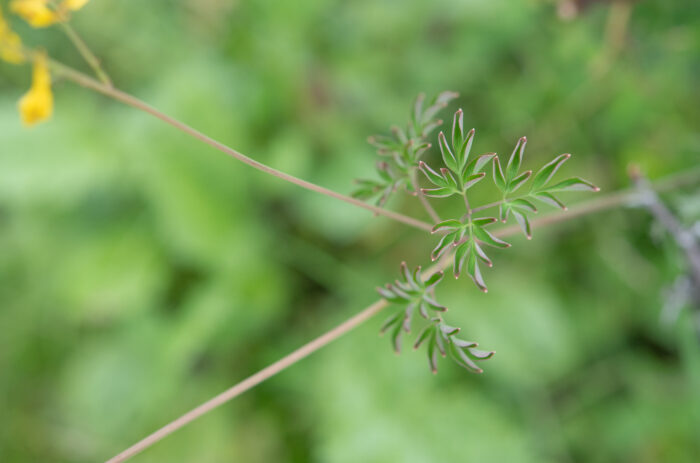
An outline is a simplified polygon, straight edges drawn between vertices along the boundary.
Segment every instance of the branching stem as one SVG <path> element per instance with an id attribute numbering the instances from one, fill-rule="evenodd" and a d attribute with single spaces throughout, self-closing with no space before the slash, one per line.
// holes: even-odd
<path id="1" fill-rule="evenodd" d="M 410 177 L 413 188 L 422 204 L 424 208 L 433 221 L 435 223 L 439 223 L 441 220 L 439 216 L 435 210 L 431 205 L 426 197 L 421 190 L 417 178 L 417 168 L 414 168 L 411 173 Z"/>
<path id="2" fill-rule="evenodd" d="M 53 69 L 67 79 L 79 85 L 97 92 L 140 110 L 153 116 L 194 138 L 199 140 L 256 169 L 301 187 L 345 202 L 397 221 L 425 231 L 431 231 L 432 224 L 418 220 L 414 218 L 368 204 L 362 201 L 309 182 L 273 168 L 251 158 L 217 141 L 184 123 L 165 114 L 137 98 L 108 85 L 102 83 L 82 73 L 62 64 L 52 60 L 50 62 Z"/>
<path id="3" fill-rule="evenodd" d="M 190 411 L 148 436 L 111 459 L 106 463 L 120 463 L 132 457 L 206 413 L 220 406 L 282 371 L 355 328 L 374 316 L 389 305 L 386 301 L 380 299 L 346 321 L 277 361 L 242 381 L 220 394 Z M 554 213 L 532 221 L 533 228 L 569 220 L 584 215 L 627 204 L 635 198 L 636 192 L 632 190 L 623 190 L 573 207 L 566 213 Z M 692 183 L 697 183 L 700 179 L 700 168 L 682 174 L 668 177 L 656 183 L 653 188 L 659 192 Z M 424 272 L 424 279 L 428 278 L 433 274 L 450 266 L 454 256 L 449 251 L 439 261 Z M 500 238 L 520 233 L 519 226 L 514 225 L 498 229 L 492 234 Z"/>
<path id="4" fill-rule="evenodd" d="M 132 457 L 206 413 L 222 405 L 294 364 L 360 325 L 375 315 L 388 305 L 387 301 L 379 300 L 344 322 L 296 350 L 178 418 L 107 461 L 107 463 L 120 463 Z M 191 136 L 259 170 L 302 187 L 352 204 L 423 230 L 432 230 L 430 224 L 396 213 L 372 206 L 355 199 L 286 174 L 252 159 L 173 118 L 164 114 L 136 98 L 59 63 L 52 61 L 52 67 L 68 79 L 86 88 L 90 89 L 152 115 Z M 533 228 L 573 219 L 579 216 L 626 204 L 633 199 L 636 193 L 628 189 L 575 206 L 566 214 L 552 214 L 532 221 Z M 691 183 L 696 183 L 700 177 L 700 168 L 662 180 L 655 185 L 655 191 L 661 191 Z M 425 278 L 451 265 L 453 255 L 447 255 L 424 273 Z M 494 232 L 494 236 L 503 237 L 518 233 L 520 228 L 516 225 L 502 228 Z M 469 217 L 474 211 L 497 205 L 501 202 L 491 204 L 472 210 L 465 194 L 465 203 Z"/>
<path id="5" fill-rule="evenodd" d="M 112 82 L 108 75 L 103 69 L 99 60 L 70 24 L 65 21 L 61 21 L 60 24 L 64 32 L 74 45 L 83 58 L 93 70 L 98 78 L 102 83 L 110 88 L 114 88 Z"/>

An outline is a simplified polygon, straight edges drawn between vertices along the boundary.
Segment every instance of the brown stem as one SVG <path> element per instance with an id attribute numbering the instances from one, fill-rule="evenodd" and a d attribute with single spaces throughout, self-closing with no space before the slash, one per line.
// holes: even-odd
<path id="1" fill-rule="evenodd" d="M 106 463 L 116 463 L 123 462 L 206 413 L 218 407 L 280 372 L 345 334 L 369 319 L 388 305 L 387 301 L 379 300 L 351 318 L 303 346 L 185 414 L 148 436 L 111 459 Z M 86 88 L 91 89 L 156 117 L 195 138 L 257 169 L 302 187 L 352 204 L 423 230 L 431 230 L 431 225 L 403 215 L 375 207 L 279 171 L 254 160 L 184 124 L 170 117 L 132 96 L 95 80 L 60 63 L 51 61 L 52 66 L 68 79 Z M 569 213 L 546 216 L 532 221 L 533 228 L 572 219 L 578 216 L 621 205 L 629 201 L 633 193 L 629 191 L 623 191 L 572 208 Z M 656 190 L 668 189 L 681 184 L 697 181 L 700 168 L 657 183 Z M 450 265 L 452 256 L 442 259 L 425 273 L 425 277 Z M 519 232 L 518 226 L 508 226 L 495 231 L 494 236 L 503 237 Z M 465 203 L 469 209 L 468 203 L 465 197 Z"/>
<path id="2" fill-rule="evenodd" d="M 385 300 L 379 300 L 336 327 L 253 375 L 173 421 L 106 462 L 115 463 L 123 462 L 204 414 L 216 408 L 278 373 L 350 331 L 379 312 L 389 304 Z M 573 219 L 580 216 L 623 205 L 634 199 L 634 190 L 625 190 L 574 206 L 566 213 L 556 213 L 533 220 L 531 225 L 538 228 L 542 226 Z M 700 177 L 700 168 L 689 172 L 665 178 L 654 185 L 655 191 L 663 191 L 686 184 L 697 182 Z M 424 274 L 424 278 L 451 265 L 453 256 L 450 254 L 428 269 Z M 493 233 L 498 237 L 504 237 L 521 232 L 518 225 L 502 227 Z"/>
<path id="3" fill-rule="evenodd" d="M 430 204 L 428 200 L 419 187 L 418 181 L 416 177 L 417 171 L 415 168 L 410 175 L 411 180 L 413 188 L 426 211 L 435 224 L 441 221 L 440 217 L 434 209 Z"/>
<path id="4" fill-rule="evenodd" d="M 359 200 L 309 182 L 280 171 L 257 161 L 213 139 L 191 127 L 163 113 L 135 97 L 112 87 L 106 85 L 86 75 L 55 61 L 50 61 L 52 67 L 65 78 L 77 84 L 102 94 L 147 113 L 159 119 L 193 137 L 256 169 L 309 190 L 334 198 L 419 229 L 429 232 L 432 228 L 432 224 L 398 213 L 367 204 Z"/>
<path id="5" fill-rule="evenodd" d="M 679 220 L 663 202 L 651 187 L 650 183 L 643 175 L 639 169 L 635 166 L 630 171 L 630 177 L 637 188 L 643 204 L 657 221 L 665 228 L 685 255 L 689 265 L 689 272 L 693 283 L 693 297 L 700 306 L 700 246 L 690 231 L 685 229 Z"/>
<path id="6" fill-rule="evenodd" d="M 60 24 L 66 34 L 83 58 L 93 70 L 101 82 L 112 89 L 113 86 L 112 81 L 102 67 L 98 58 L 95 56 L 87 45 L 78 34 L 69 24 L 63 20 Z"/>

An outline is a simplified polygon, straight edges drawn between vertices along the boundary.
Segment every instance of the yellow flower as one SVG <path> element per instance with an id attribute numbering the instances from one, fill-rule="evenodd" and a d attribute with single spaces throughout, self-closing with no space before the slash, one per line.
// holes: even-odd
<path id="1" fill-rule="evenodd" d="M 82 8 L 89 0 L 64 0 L 61 5 L 61 6 L 70 10 L 76 11 Z"/>
<path id="2" fill-rule="evenodd" d="M 47 119 L 52 115 L 53 109 L 53 95 L 51 89 L 51 78 L 48 67 L 46 55 L 40 54 L 35 56 L 32 81 L 30 89 L 19 101 L 18 106 L 22 122 L 27 126 L 33 125 Z"/>
<path id="3" fill-rule="evenodd" d="M 25 20 L 33 27 L 38 28 L 47 27 L 57 22 L 61 19 L 60 15 L 49 7 L 49 0 L 13 0 L 10 4 L 10 9 Z"/>
<path id="4" fill-rule="evenodd" d="M 0 59 L 15 64 L 23 63 L 24 58 L 21 41 L 19 36 L 11 30 L 4 17 L 0 8 Z"/>

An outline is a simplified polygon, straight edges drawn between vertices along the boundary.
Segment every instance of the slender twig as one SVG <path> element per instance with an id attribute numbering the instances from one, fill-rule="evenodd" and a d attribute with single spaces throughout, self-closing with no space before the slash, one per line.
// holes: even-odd
<path id="1" fill-rule="evenodd" d="M 487 204 L 482 206 L 476 207 L 472 209 L 472 213 L 476 213 L 477 212 L 495 207 L 505 202 L 505 200 L 500 200 L 502 201 L 498 201 Z"/>
<path id="2" fill-rule="evenodd" d="M 280 372 L 350 331 L 375 315 L 389 305 L 383 300 L 379 300 L 336 327 L 220 394 L 178 418 L 109 460 L 107 463 L 118 463 L 123 462 L 206 413 L 218 407 Z M 587 214 L 628 204 L 634 197 L 635 191 L 631 189 L 619 192 L 574 206 L 566 213 L 555 213 L 533 220 L 531 225 L 538 228 L 547 225 L 572 219 Z M 690 172 L 668 177 L 654 184 L 655 191 L 662 191 L 700 180 L 700 168 Z M 453 255 L 448 255 L 424 272 L 424 279 L 452 264 Z M 513 225 L 498 229 L 493 234 L 498 237 L 506 237 L 520 232 L 519 226 Z"/>
<path id="3" fill-rule="evenodd" d="M 427 213 L 436 224 L 441 221 L 440 217 L 431 205 L 426 197 L 423 193 L 419 186 L 417 178 L 417 169 L 414 169 L 410 175 L 411 180 L 413 188 Z"/>
<path id="4" fill-rule="evenodd" d="M 464 202 L 466 210 L 466 213 L 468 217 L 471 217 L 473 211 L 470 206 L 466 192 L 463 195 Z"/>
<path id="5" fill-rule="evenodd" d="M 71 25 L 65 21 L 61 21 L 60 24 L 65 33 L 74 45 L 83 58 L 93 70 L 100 81 L 107 86 L 111 88 L 113 87 L 112 81 L 102 67 L 99 60 L 90 49 Z"/>
<path id="6" fill-rule="evenodd" d="M 119 463 L 128 459 L 206 413 L 220 406 L 280 372 L 345 334 L 369 319 L 388 305 L 387 301 L 379 300 L 348 320 L 213 398 L 199 406 L 145 438 L 109 460 L 108 463 Z M 195 138 L 257 169 L 310 190 L 338 199 L 424 230 L 431 230 L 431 225 L 406 216 L 378 208 L 276 170 L 250 158 L 229 147 L 170 117 L 132 96 L 101 83 L 81 73 L 56 62 L 51 62 L 52 66 L 66 78 L 86 88 L 96 91 L 135 108 L 150 114 Z M 633 191 L 622 191 L 575 207 L 567 214 L 559 214 L 547 216 L 532 221 L 532 226 L 537 227 L 571 219 L 583 215 L 625 204 L 631 199 Z M 698 180 L 700 169 L 666 179 L 655 186 L 658 191 Z M 452 258 L 442 259 L 425 273 L 426 277 L 450 265 Z M 518 226 L 508 226 L 495 231 L 494 236 L 502 237 L 519 232 Z"/>
<path id="7" fill-rule="evenodd" d="M 689 271 L 693 284 L 693 298 L 700 311 L 700 245 L 690 231 L 684 228 L 680 221 L 662 201 L 657 194 L 651 187 L 650 183 L 643 175 L 638 167 L 634 166 L 630 171 L 630 176 L 635 185 L 638 190 L 640 198 L 643 204 L 653 216 L 668 232 L 683 252 L 689 264 Z"/>
<path id="8" fill-rule="evenodd" d="M 256 169 L 309 190 L 334 198 L 419 229 L 427 231 L 432 230 L 432 224 L 398 213 L 367 204 L 359 200 L 295 177 L 266 165 L 247 156 L 217 141 L 197 130 L 161 112 L 153 107 L 133 96 L 117 89 L 106 85 L 82 73 L 55 61 L 50 61 L 52 68 L 65 78 L 79 85 L 107 96 L 151 115 L 193 137 Z"/>

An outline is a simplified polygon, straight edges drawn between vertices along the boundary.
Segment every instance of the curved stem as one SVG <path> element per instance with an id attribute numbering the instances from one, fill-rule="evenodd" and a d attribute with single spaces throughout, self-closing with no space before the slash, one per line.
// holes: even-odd
<path id="1" fill-rule="evenodd" d="M 149 114 L 193 137 L 256 169 L 301 187 L 345 202 L 397 221 L 425 231 L 431 231 L 432 224 L 398 213 L 367 204 L 359 200 L 295 177 L 259 162 L 217 141 L 197 130 L 163 113 L 137 98 L 110 86 L 104 84 L 86 75 L 55 61 L 50 61 L 51 66 L 65 78 L 77 84 L 112 98 Z"/>
<path id="2" fill-rule="evenodd" d="M 83 58 L 93 70 L 100 81 L 110 88 L 113 87 L 112 81 L 102 67 L 99 60 L 90 49 L 74 29 L 68 22 L 61 21 L 60 24 L 65 33 L 74 45 Z"/>
<path id="3" fill-rule="evenodd" d="M 148 436 L 111 459 L 106 463 L 121 463 L 206 413 L 220 406 L 278 373 L 350 331 L 375 315 L 389 305 L 385 300 L 379 300 L 346 321 L 265 368 L 247 378 L 220 394 L 190 411 Z M 634 199 L 636 194 L 633 189 L 628 189 L 574 206 L 567 213 L 554 213 L 531 221 L 533 228 L 573 219 L 580 216 L 627 204 Z M 700 168 L 677 175 L 671 176 L 654 183 L 653 188 L 658 192 L 688 184 L 697 183 L 700 178 Z M 454 255 L 449 252 L 442 259 L 424 272 L 424 278 L 451 265 Z M 498 229 L 493 234 L 497 237 L 506 237 L 520 232 L 519 226 L 515 225 Z"/>
<path id="4" fill-rule="evenodd" d="M 419 187 L 417 176 L 417 170 L 414 168 L 411 173 L 410 177 L 413 188 L 426 211 L 433 221 L 436 223 L 440 222 L 441 220 L 438 214 L 430 204 L 428 200 Z"/>

